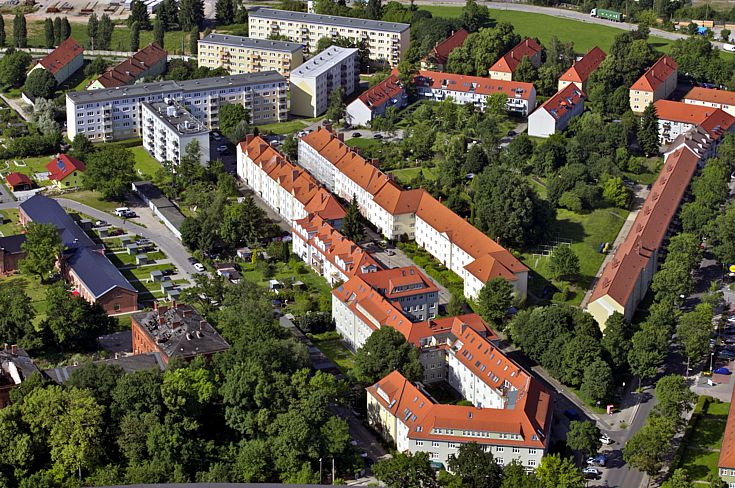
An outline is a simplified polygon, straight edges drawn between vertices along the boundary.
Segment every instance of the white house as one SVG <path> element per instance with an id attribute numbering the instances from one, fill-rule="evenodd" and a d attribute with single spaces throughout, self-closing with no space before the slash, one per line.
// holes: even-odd
<path id="1" fill-rule="evenodd" d="M 563 131 L 568 125 L 571 119 L 581 114 L 584 109 L 584 102 L 586 95 L 574 84 L 569 84 L 546 101 L 529 116 L 528 121 L 528 135 L 538 137 L 548 137 L 556 132 Z"/>

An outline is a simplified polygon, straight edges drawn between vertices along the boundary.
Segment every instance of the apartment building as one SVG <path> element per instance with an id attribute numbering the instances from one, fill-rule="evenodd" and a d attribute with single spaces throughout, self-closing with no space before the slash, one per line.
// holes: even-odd
<path id="1" fill-rule="evenodd" d="M 333 286 L 339 282 L 344 282 L 356 275 L 378 271 L 383 268 L 372 257 L 355 243 L 344 236 L 324 219 L 316 214 L 309 214 L 306 218 L 295 220 L 292 229 L 292 236 L 293 252 L 323 277 Z"/>
<path id="2" fill-rule="evenodd" d="M 587 83 L 590 76 L 599 66 L 606 57 L 606 55 L 599 47 L 595 47 L 577 61 L 566 71 L 560 77 L 558 81 L 558 90 L 560 91 L 570 84 L 574 84 L 577 88 L 583 92 L 587 93 Z"/>
<path id="3" fill-rule="evenodd" d="M 138 84 L 107 89 L 67 92 L 66 97 L 67 129 L 70 140 L 78 133 L 83 134 L 93 142 L 108 142 L 142 136 L 142 102 L 161 102 L 168 98 L 174 100 L 185 107 L 196 119 L 211 129 L 219 126 L 218 114 L 220 107 L 226 104 L 241 104 L 250 111 L 252 122 L 256 124 L 284 121 L 288 118 L 287 101 L 287 83 L 285 78 L 275 71 L 182 81 L 168 81 Z"/>
<path id="4" fill-rule="evenodd" d="M 587 96 L 576 85 L 572 83 L 559 91 L 545 102 L 528 117 L 528 135 L 538 137 L 548 137 L 557 132 L 563 131 L 569 124 L 572 119 L 580 115 L 584 110 L 584 102 Z"/>
<path id="5" fill-rule="evenodd" d="M 684 102 L 690 104 L 721 109 L 730 115 L 735 116 L 735 92 L 699 87 L 694 87 L 686 94 L 682 100 Z"/>
<path id="6" fill-rule="evenodd" d="M 224 34 L 211 33 L 198 41 L 198 66 L 215 69 L 224 68 L 231 74 L 241 74 L 266 71 L 276 71 L 287 78 L 291 71 L 303 63 L 304 59 L 302 44 L 283 41 L 254 38 Z"/>
<path id="7" fill-rule="evenodd" d="M 331 46 L 313 57 L 303 64 L 290 72 L 290 97 L 292 114 L 310 117 L 316 117 L 326 112 L 329 104 L 329 97 L 334 91 L 341 89 L 344 97 L 351 95 L 359 85 L 359 71 L 358 50 L 354 48 L 343 48 L 336 46 Z"/>
<path id="8" fill-rule="evenodd" d="M 631 87 L 629 91 L 630 105 L 632 111 L 639 114 L 643 112 L 648 105 L 658 100 L 667 98 L 676 88 L 678 77 L 678 65 L 671 57 L 664 55 L 655 62 Z"/>
<path id="9" fill-rule="evenodd" d="M 379 293 L 387 300 L 400 308 L 403 314 L 413 322 L 429 320 L 434 318 L 438 315 L 439 293 L 438 287 L 416 266 L 408 266 L 377 271 L 362 275 L 361 279 L 367 283 L 371 288 Z"/>
<path id="10" fill-rule="evenodd" d="M 303 44 L 305 53 L 314 53 L 319 39 L 325 37 L 344 37 L 367 50 L 369 59 L 377 64 L 395 66 L 403 59 L 403 55 L 410 45 L 410 24 L 378 21 L 374 20 L 296 12 L 259 7 L 249 10 L 249 36 L 260 39 L 267 39 L 272 35 L 286 36 L 290 41 Z"/>
<path id="11" fill-rule="evenodd" d="M 182 156 L 186 155 L 190 143 L 197 141 L 200 152 L 200 164 L 204 165 L 209 163 L 210 158 L 209 129 L 201 122 L 194 117 L 180 104 L 171 99 L 164 99 L 164 101 L 150 102 L 142 102 L 141 107 L 143 147 L 159 162 L 169 161 L 178 166 Z"/>
<path id="12" fill-rule="evenodd" d="M 718 108 L 666 100 L 659 100 L 654 103 L 658 119 L 659 129 L 659 143 L 668 144 L 681 135 L 686 133 L 699 126 L 710 132 L 713 138 L 718 138 L 724 133 L 732 130 L 735 123 L 735 117 Z"/>
<path id="13" fill-rule="evenodd" d="M 47 55 L 39 60 L 28 73 L 29 74 L 35 70 L 40 69 L 44 69 L 53 75 L 58 85 L 61 84 L 83 66 L 84 62 L 84 48 L 73 39 L 69 37 Z"/>
<path id="14" fill-rule="evenodd" d="M 731 402 L 731 403 L 721 447 L 718 462 L 719 477 L 727 484 L 728 488 L 735 488 L 735 390 Z"/>
<path id="15" fill-rule="evenodd" d="M 154 42 L 134 54 L 115 66 L 109 69 L 88 86 L 87 90 L 91 90 L 120 87 L 127 85 L 131 85 L 145 78 L 152 78 L 162 74 L 166 71 L 167 65 L 167 52 L 161 46 Z"/>
<path id="16" fill-rule="evenodd" d="M 532 112 L 536 104 L 536 92 L 533 84 L 503 79 L 496 79 L 429 71 L 419 71 L 414 81 L 419 97 L 434 101 L 440 101 L 448 99 L 460 104 L 472 104 L 483 111 L 490 96 L 500 94 L 506 97 L 505 105 L 508 112 L 518 114 L 525 117 Z"/>
<path id="17" fill-rule="evenodd" d="M 421 70 L 444 71 L 448 62 L 448 58 L 452 51 L 458 47 L 462 46 L 470 33 L 461 27 L 458 31 L 452 33 L 449 37 L 442 41 L 437 43 L 433 49 L 421 61 Z"/>
<path id="18" fill-rule="evenodd" d="M 236 171 L 239 178 L 252 189 L 254 193 L 291 225 L 297 220 L 305 218 L 310 214 L 319 216 L 338 231 L 346 213 L 335 197 L 318 183 L 310 174 L 291 162 L 259 136 L 248 135 L 246 139 L 238 145 Z"/>
<path id="19" fill-rule="evenodd" d="M 499 80 L 512 81 L 515 72 L 518 66 L 524 57 L 528 57 L 534 67 L 538 68 L 541 64 L 542 47 L 534 40 L 530 38 L 525 38 L 499 59 L 489 68 L 489 75 L 491 79 Z"/>
<path id="20" fill-rule="evenodd" d="M 404 88 L 395 74 L 391 74 L 389 77 L 365 91 L 346 107 L 346 122 L 354 126 L 365 125 L 369 125 L 374 118 L 384 116 L 388 108 L 393 107 L 399 110 L 403 108 L 407 105 L 408 98 Z"/>

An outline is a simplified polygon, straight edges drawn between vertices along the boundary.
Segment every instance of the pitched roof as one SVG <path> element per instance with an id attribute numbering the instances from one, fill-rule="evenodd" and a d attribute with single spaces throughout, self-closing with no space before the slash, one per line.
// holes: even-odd
<path id="1" fill-rule="evenodd" d="M 661 245 L 671 221 L 677 212 L 682 199 L 697 167 L 699 157 L 687 148 L 683 147 L 668 155 L 661 171 L 634 222 L 628 235 L 605 267 L 592 292 L 590 303 L 606 295 L 610 297 L 622 306 L 626 306 L 643 270 L 648 264 L 649 259 Z"/>
<path id="2" fill-rule="evenodd" d="M 100 76 L 97 80 L 105 88 L 112 88 L 132 84 L 143 73 L 156 64 L 167 58 L 167 51 L 155 42 L 153 42 L 128 58 L 116 66 L 111 68 Z"/>
<path id="3" fill-rule="evenodd" d="M 683 98 L 683 100 L 693 100 L 707 102 L 715 104 L 721 104 L 731 106 L 735 106 L 735 92 L 731 91 L 706 88 L 702 87 L 693 87 Z"/>
<path id="4" fill-rule="evenodd" d="M 665 100 L 657 100 L 654 104 L 658 119 L 683 123 L 699 126 L 708 132 L 713 139 L 719 139 L 735 122 L 735 118 L 718 108 L 704 106 L 675 101 Z"/>
<path id="5" fill-rule="evenodd" d="M 75 249 L 79 247 L 86 247 L 95 248 L 99 247 L 92 240 L 76 223 L 64 210 L 57 201 L 39 194 L 37 194 L 19 204 L 21 210 L 31 221 L 43 223 L 49 223 L 55 225 L 61 234 L 62 245 L 70 249 Z"/>
<path id="6" fill-rule="evenodd" d="M 6 180 L 9 186 L 14 187 L 25 184 L 31 186 L 32 186 L 32 182 L 30 178 L 26 175 L 18 172 L 13 172 L 6 175 Z"/>
<path id="7" fill-rule="evenodd" d="M 25 234 L 19 234 L 17 235 L 6 236 L 0 237 L 0 249 L 9 254 L 18 254 L 22 252 L 22 244 L 25 242 L 26 238 Z"/>
<path id="8" fill-rule="evenodd" d="M 505 54 L 490 67 L 490 71 L 508 72 L 513 73 L 524 57 L 532 57 L 543 49 L 532 38 L 525 38 L 518 44 Z"/>
<path id="9" fill-rule="evenodd" d="M 57 181 L 61 181 L 75 171 L 86 171 L 86 165 L 77 159 L 64 154 L 60 154 L 45 166 L 49 173 L 49 179 Z"/>
<path id="10" fill-rule="evenodd" d="M 396 75 L 391 73 L 391 75 L 379 83 L 370 88 L 361 94 L 357 99 L 358 100 L 371 109 L 381 106 L 392 99 L 402 96 L 404 90 Z"/>
<path id="11" fill-rule="evenodd" d="M 55 74 L 63 68 L 85 50 L 72 38 L 70 37 L 65 40 L 55 49 L 45 57 L 38 61 L 43 67 L 51 73 Z"/>
<path id="12" fill-rule="evenodd" d="M 373 201 L 388 212 L 393 215 L 411 214 L 415 213 L 426 190 L 421 189 L 403 190 L 391 181 L 380 189 L 374 196 Z"/>
<path id="13" fill-rule="evenodd" d="M 364 274 L 360 277 L 373 288 L 377 290 L 389 300 L 395 300 L 401 297 L 432 292 L 438 292 L 438 288 L 416 265 L 382 270 Z"/>
<path id="14" fill-rule="evenodd" d="M 544 110 L 557 120 L 561 119 L 565 114 L 573 109 L 577 105 L 584 102 L 586 95 L 575 84 L 569 84 L 550 98 L 539 107 L 538 110 Z"/>
<path id="15" fill-rule="evenodd" d="M 595 47 L 573 64 L 559 79 L 560 81 L 564 81 L 580 83 L 584 83 L 594 71 L 598 68 L 602 61 L 606 58 L 606 54 L 598 47 Z"/>
<path id="16" fill-rule="evenodd" d="M 662 55 L 631 87 L 631 90 L 653 91 L 667 80 L 671 75 L 677 71 L 678 67 L 677 63 L 670 57 L 666 55 Z"/>
<path id="17" fill-rule="evenodd" d="M 470 92 L 482 95 L 490 95 L 498 93 L 502 93 L 511 98 L 520 98 L 525 100 L 529 99 L 530 95 L 534 90 L 534 84 L 517 81 L 496 80 L 484 77 L 462 75 L 442 72 L 419 70 L 414 80 L 416 87 L 427 87 L 436 90 L 445 90 L 459 92 Z"/>
<path id="18" fill-rule="evenodd" d="M 451 52 L 458 47 L 462 46 L 470 33 L 463 28 L 461 28 L 457 31 L 452 33 L 452 35 L 437 44 L 429 53 L 428 57 L 433 59 L 436 64 L 445 65 Z"/>
<path id="19" fill-rule="evenodd" d="M 732 399 L 730 403 L 730 407 L 719 457 L 718 467 L 723 468 L 735 469 L 735 390 L 733 390 Z"/>
<path id="20" fill-rule="evenodd" d="M 69 257 L 67 262 L 77 276 L 82 282 L 87 290 L 97 299 L 103 296 L 115 288 L 119 288 L 133 292 L 137 294 L 137 291 L 121 273 L 102 252 L 94 249 L 86 248 L 79 248 Z"/>

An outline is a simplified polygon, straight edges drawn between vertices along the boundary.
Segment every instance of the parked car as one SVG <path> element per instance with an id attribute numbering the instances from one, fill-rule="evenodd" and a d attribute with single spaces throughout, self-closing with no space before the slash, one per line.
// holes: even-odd
<path id="1" fill-rule="evenodd" d="M 516 134 L 515 130 L 510 130 L 507 132 L 507 136 L 510 137 L 514 137 Z"/>
<path id="2" fill-rule="evenodd" d="M 353 138 L 358 138 L 362 137 L 362 134 L 359 132 L 354 132 L 352 135 Z"/>
<path id="3" fill-rule="evenodd" d="M 722 350 L 717 353 L 717 357 L 720 359 L 732 360 L 735 359 L 735 352 L 733 352 L 729 350 Z"/>
<path id="4" fill-rule="evenodd" d="M 119 207 L 115 209 L 114 213 L 116 216 L 123 217 L 125 216 L 125 214 L 131 211 L 128 207 Z"/>
<path id="5" fill-rule="evenodd" d="M 723 375 L 729 375 L 732 373 L 731 372 L 728 368 L 724 367 L 721 367 L 714 370 L 713 369 L 713 373 Z"/>
<path id="6" fill-rule="evenodd" d="M 582 470 L 584 477 L 587 478 L 596 478 L 601 475 L 601 471 L 594 467 L 587 467 Z"/>
<path id="7" fill-rule="evenodd" d="M 613 441 L 607 434 L 603 433 L 600 438 L 600 442 L 605 445 L 609 445 L 613 443 Z"/>
<path id="8" fill-rule="evenodd" d="M 377 134 L 373 134 L 373 139 L 374 139 L 378 140 L 383 138 L 383 135 L 379 133 L 375 133 Z"/>
<path id="9" fill-rule="evenodd" d="M 194 264 L 197 263 L 197 259 L 191 256 L 187 259 L 190 264 Z"/>
<path id="10" fill-rule="evenodd" d="M 205 267 L 200 263 L 197 262 L 193 265 L 197 272 L 203 272 L 205 271 Z"/>
<path id="11" fill-rule="evenodd" d="M 395 252 L 393 250 L 389 249 L 388 249 L 385 251 L 386 255 L 391 256 L 395 255 Z"/>
<path id="12" fill-rule="evenodd" d="M 212 137 L 216 140 L 220 140 L 221 139 L 221 135 L 216 131 L 213 131 L 212 133 Z"/>
<path id="13" fill-rule="evenodd" d="M 597 466 L 605 466 L 607 462 L 607 457 L 603 454 L 598 454 L 597 456 L 593 456 L 589 457 L 586 461 L 588 465 Z"/>
<path id="14" fill-rule="evenodd" d="M 95 227 L 103 227 L 109 225 L 106 221 L 101 220 L 97 220 L 94 224 Z"/>
<path id="15" fill-rule="evenodd" d="M 227 153 L 229 149 L 228 149 L 227 145 L 221 145 L 216 148 L 217 152 L 218 152 L 221 154 Z"/>

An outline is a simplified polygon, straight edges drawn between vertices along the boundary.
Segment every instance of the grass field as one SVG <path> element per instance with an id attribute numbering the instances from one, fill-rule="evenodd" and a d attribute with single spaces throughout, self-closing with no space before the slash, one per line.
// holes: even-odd
<path id="1" fill-rule="evenodd" d="M 697 420 L 695 425 L 691 426 L 691 435 L 687 440 L 680 467 L 685 468 L 693 480 L 705 480 L 710 473 L 717 473 L 717 466 L 730 404 L 726 403 L 710 403 L 705 413 Z"/>
<path id="2" fill-rule="evenodd" d="M 152 179 L 157 171 L 162 167 L 160 163 L 147 152 L 142 145 L 130 149 L 135 158 L 135 168 L 137 173 L 143 178 Z"/>
<path id="3" fill-rule="evenodd" d="M 32 323 L 37 324 L 46 318 L 47 305 L 46 302 L 46 290 L 48 285 L 44 284 L 40 284 L 38 278 L 34 276 L 30 276 L 23 274 L 17 274 L 7 277 L 3 277 L 0 282 L 7 283 L 22 283 L 34 309 L 36 312 L 36 316 Z"/>
<path id="4" fill-rule="evenodd" d="M 370 138 L 351 138 L 344 142 L 351 147 L 362 149 L 362 150 L 379 147 L 382 144 L 381 141 Z"/>
<path id="5" fill-rule="evenodd" d="M 78 202 L 99 210 L 112 214 L 117 207 L 121 206 L 120 202 L 108 201 L 102 199 L 100 194 L 96 191 L 84 190 L 63 195 L 64 197 Z"/>
<path id="6" fill-rule="evenodd" d="M 302 120 L 290 120 L 292 121 L 280 122 L 258 126 L 259 131 L 262 133 L 270 132 L 274 134 L 285 135 L 300 131 L 309 125 L 308 123 Z"/>
<path id="7" fill-rule="evenodd" d="M 405 168 L 389 171 L 389 174 L 395 177 L 397 182 L 402 185 L 410 185 L 413 180 L 422 172 L 424 178 L 431 181 L 436 180 L 437 176 L 432 168 L 426 168 L 416 167 L 414 168 Z"/>
<path id="8" fill-rule="evenodd" d="M 351 370 L 354 365 L 354 356 L 341 341 L 339 335 L 336 331 L 331 331 L 320 334 L 310 334 L 310 337 L 315 345 L 333 362 L 334 362 L 341 371 L 346 374 Z"/>
<path id="9" fill-rule="evenodd" d="M 8 209 L 6 210 L 0 210 L 0 235 L 5 236 L 13 235 L 19 233 L 20 229 L 18 225 L 18 209 Z"/>
<path id="10" fill-rule="evenodd" d="M 607 52 L 611 46 L 615 36 L 624 31 L 616 28 L 596 24 L 592 24 L 540 14 L 518 11 L 490 9 L 491 18 L 495 21 L 512 23 L 517 34 L 524 36 L 537 37 L 546 45 L 553 35 L 563 41 L 573 41 L 576 52 L 581 53 L 589 51 L 593 47 L 598 46 Z M 447 6 L 423 6 L 419 8 L 430 11 L 435 16 L 455 18 L 461 16 L 461 7 Z M 658 50 L 668 53 L 672 41 L 657 37 L 651 36 L 648 41 Z"/>
<path id="11" fill-rule="evenodd" d="M 48 186 L 53 183 L 48 180 L 41 181 L 35 178 L 35 173 L 42 173 L 47 172 L 46 166 L 52 159 L 54 155 L 47 155 L 49 156 L 44 156 L 29 158 L 20 158 L 8 160 L 6 166 L 5 162 L 0 163 L 0 171 L 4 175 L 10 172 L 18 172 L 28 176 L 40 186 Z"/>

